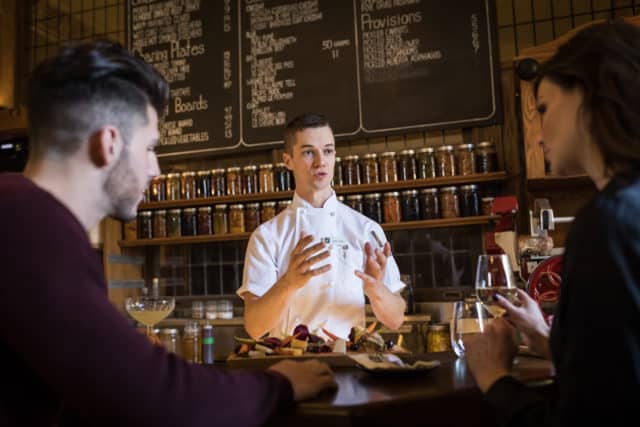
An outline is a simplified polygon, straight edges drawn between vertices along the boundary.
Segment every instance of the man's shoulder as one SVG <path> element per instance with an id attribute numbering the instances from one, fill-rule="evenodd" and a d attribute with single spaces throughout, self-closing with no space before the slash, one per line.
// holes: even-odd
<path id="1" fill-rule="evenodd" d="M 381 228 L 379 224 L 363 214 L 342 203 L 339 203 L 337 213 L 344 223 L 344 224 L 350 228 L 354 228 L 365 231 L 368 230 Z"/>

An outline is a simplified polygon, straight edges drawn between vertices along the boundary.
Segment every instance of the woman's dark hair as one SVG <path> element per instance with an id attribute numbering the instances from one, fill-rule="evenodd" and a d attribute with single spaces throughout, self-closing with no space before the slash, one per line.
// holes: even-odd
<path id="1" fill-rule="evenodd" d="M 560 47 L 555 55 L 547 62 L 543 64 L 534 84 L 534 92 L 537 96 L 539 85 L 544 78 L 567 90 L 578 88 L 584 93 L 583 111 L 588 114 L 590 121 L 590 131 L 604 159 L 607 175 L 640 172 L 640 29 L 621 20 L 616 20 L 607 23 L 595 24 L 579 32 L 566 43 Z"/>
<path id="2" fill-rule="evenodd" d="M 148 120 L 147 109 L 151 105 L 161 118 L 168 102 L 169 88 L 167 82 L 154 68 L 116 43 L 103 41 L 64 46 L 56 55 L 37 65 L 30 78 L 27 104 L 31 152 L 37 156 L 47 153 L 66 155 L 74 152 L 97 130 L 106 125 L 112 125 L 118 128 L 126 143 L 137 126 L 145 126 Z"/>

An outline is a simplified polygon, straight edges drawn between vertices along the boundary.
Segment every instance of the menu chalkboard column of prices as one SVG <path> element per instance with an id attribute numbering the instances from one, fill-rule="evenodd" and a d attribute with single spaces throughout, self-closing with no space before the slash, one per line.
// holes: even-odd
<path id="1" fill-rule="evenodd" d="M 164 153 L 211 151 L 211 149 L 228 149 L 240 146 L 239 123 L 238 75 L 238 20 L 236 0 L 128 0 L 127 11 L 129 46 L 133 53 L 140 56 L 159 70 L 170 84 L 170 101 L 165 119 L 162 123 L 159 152 Z"/>

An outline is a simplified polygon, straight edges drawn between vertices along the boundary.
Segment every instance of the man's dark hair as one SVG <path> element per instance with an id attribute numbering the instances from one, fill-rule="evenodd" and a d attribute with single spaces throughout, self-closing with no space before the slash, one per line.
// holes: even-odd
<path id="1" fill-rule="evenodd" d="M 167 82 L 152 66 L 130 53 L 119 44 L 106 41 L 66 45 L 54 56 L 40 63 L 34 70 L 29 81 L 28 108 L 30 151 L 38 157 L 48 153 L 66 155 L 73 153 L 96 131 L 107 124 L 118 128 L 126 144 L 130 138 L 135 128 L 147 124 L 147 106 L 151 105 L 161 118 L 168 102 L 169 90 Z"/>
<path id="2" fill-rule="evenodd" d="M 310 128 L 331 127 L 326 117 L 320 114 L 312 113 L 304 113 L 291 120 L 287 125 L 284 132 L 284 148 L 286 153 L 291 154 L 293 153 L 293 147 L 296 141 L 295 137 L 297 132 Z"/>
<path id="3" fill-rule="evenodd" d="M 607 23 L 595 24 L 579 32 L 565 44 L 560 47 L 555 55 L 541 67 L 534 86 L 536 97 L 541 80 L 548 79 L 566 90 L 578 88 L 583 91 L 584 97 L 582 111 L 590 115 L 589 130 L 604 159 L 607 175 L 622 174 L 637 174 L 640 170 L 640 29 L 621 20 L 616 20 Z"/>

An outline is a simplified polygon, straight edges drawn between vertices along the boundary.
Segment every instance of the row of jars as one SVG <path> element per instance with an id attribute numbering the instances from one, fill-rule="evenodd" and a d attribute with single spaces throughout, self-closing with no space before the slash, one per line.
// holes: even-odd
<path id="1" fill-rule="evenodd" d="M 151 182 L 149 188 L 145 193 L 145 202 L 186 200 L 209 197 L 233 196 L 280 191 L 289 191 L 295 189 L 293 174 L 289 171 L 284 163 L 275 164 L 265 164 L 258 166 L 233 167 L 225 169 L 202 170 L 197 172 L 189 171 L 156 176 Z"/>
<path id="2" fill-rule="evenodd" d="M 243 204 L 206 206 L 198 208 L 192 208 L 146 211 L 139 211 L 137 221 L 137 239 L 205 235 L 221 235 L 231 233 L 239 233 L 252 232 L 262 223 L 267 222 L 289 206 L 292 201 L 286 201 Z"/>
<path id="3" fill-rule="evenodd" d="M 158 329 L 153 331 L 159 338 L 161 343 L 168 351 L 184 358 L 187 362 L 197 364 L 212 364 L 215 362 L 214 353 L 214 346 L 215 340 L 212 325 L 207 323 L 201 325 L 196 321 L 189 321 L 184 328 L 182 338 L 177 328 Z"/>
<path id="4" fill-rule="evenodd" d="M 483 142 L 476 145 L 472 144 L 463 144 L 456 147 L 449 145 L 442 146 L 437 148 L 429 147 L 418 150 L 404 150 L 398 153 L 394 152 L 388 152 L 380 154 L 367 154 L 361 157 L 355 155 L 336 159 L 334 179 L 334 186 L 383 183 L 440 177 L 462 176 L 480 173 L 488 173 L 497 171 L 497 152 L 494 144 L 490 142 Z"/>
<path id="5" fill-rule="evenodd" d="M 430 220 L 434 219 L 466 217 L 484 215 L 491 215 L 491 209 L 494 199 L 490 197 L 480 198 L 477 185 L 466 185 L 459 187 L 430 188 L 421 190 L 409 190 L 401 192 L 375 193 L 363 195 L 351 195 L 344 198 L 344 203 L 378 223 L 395 223 L 407 221 Z"/>

